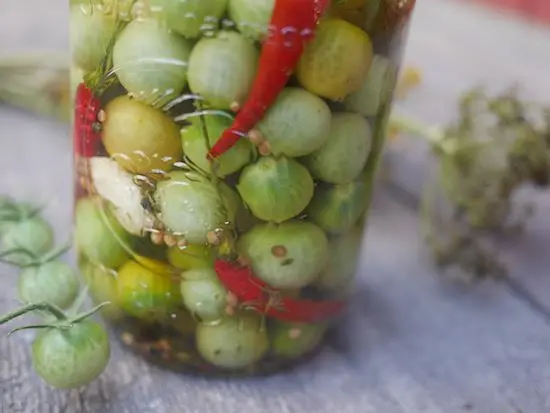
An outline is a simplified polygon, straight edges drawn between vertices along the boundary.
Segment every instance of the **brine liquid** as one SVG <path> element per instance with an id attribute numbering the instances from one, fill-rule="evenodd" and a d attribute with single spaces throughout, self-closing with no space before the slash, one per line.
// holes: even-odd
<path id="1" fill-rule="evenodd" d="M 284 89 L 259 122 L 231 150 L 212 162 L 205 156 L 245 103 L 258 69 L 262 42 L 271 33 L 268 25 L 274 0 L 221 0 L 197 2 L 174 0 L 127 1 L 105 0 L 101 2 L 75 1 L 71 6 L 72 79 L 75 96 L 75 221 L 79 264 L 93 300 L 112 302 L 102 313 L 123 343 L 153 362 L 182 371 L 217 375 L 263 374 L 294 365 L 318 350 L 342 313 L 327 314 L 324 319 L 308 312 L 285 313 L 284 300 L 345 301 L 353 290 L 371 192 L 381 152 L 412 1 L 382 0 L 333 1 L 316 30 L 317 36 L 308 46 Z M 214 268 L 217 259 L 247 263 L 267 293 L 248 302 L 239 299 L 237 275 L 221 277 Z M 281 317 L 255 301 L 275 297 Z M 92 94 L 86 98 L 77 88 L 83 81 Z"/>

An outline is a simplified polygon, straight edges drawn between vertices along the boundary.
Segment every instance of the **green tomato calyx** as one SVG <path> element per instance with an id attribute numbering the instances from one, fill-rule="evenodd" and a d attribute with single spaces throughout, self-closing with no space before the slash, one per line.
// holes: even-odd
<path id="1" fill-rule="evenodd" d="M 19 331 L 33 329 L 51 329 L 55 328 L 60 329 L 67 329 L 89 318 L 106 306 L 110 302 L 104 302 L 94 307 L 89 311 L 71 316 L 58 307 L 49 303 L 44 302 L 40 303 L 35 303 L 24 306 L 5 315 L 4 317 L 0 318 L 0 326 L 16 318 L 31 312 L 36 311 L 46 313 L 54 317 L 55 321 L 48 323 L 24 326 L 16 328 L 8 332 L 8 336 L 9 336 Z"/>
<path id="2" fill-rule="evenodd" d="M 62 255 L 66 253 L 71 247 L 70 242 L 60 247 L 55 248 L 42 256 L 38 256 L 33 252 L 22 247 L 14 248 L 4 251 L 0 253 L 0 262 L 9 265 L 15 266 L 22 268 L 37 267 L 58 259 Z M 8 259 L 9 257 L 14 254 L 24 254 L 29 260 L 23 263 Z"/>
<path id="3" fill-rule="evenodd" d="M 30 219 L 39 214 L 40 214 L 43 209 L 43 206 L 33 206 L 22 203 L 23 204 L 18 204 L 15 200 L 8 196 L 2 196 L 0 199 L 0 225 L 8 223 L 19 222 L 28 219 Z"/>

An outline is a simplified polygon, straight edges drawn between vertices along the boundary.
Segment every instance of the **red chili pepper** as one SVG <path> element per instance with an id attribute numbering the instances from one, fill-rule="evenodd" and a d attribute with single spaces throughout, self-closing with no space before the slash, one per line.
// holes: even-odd
<path id="1" fill-rule="evenodd" d="M 76 154 L 85 157 L 91 157 L 96 154 L 101 141 L 101 133 L 98 127 L 99 123 L 98 116 L 101 109 L 101 105 L 99 100 L 94 94 L 91 89 L 87 87 L 84 83 L 80 83 L 77 88 L 75 102 L 74 125 L 73 135 L 74 143 L 74 150 Z"/>
<path id="2" fill-rule="evenodd" d="M 281 297 L 276 289 L 271 288 L 268 284 L 256 277 L 249 267 L 218 259 L 215 264 L 215 270 L 220 280 L 226 289 L 235 295 L 241 303 L 246 304 L 250 307 L 269 316 L 283 321 L 297 323 L 311 323 L 320 322 L 339 314 L 344 309 L 344 301 L 318 301 Z"/>
<path id="3" fill-rule="evenodd" d="M 316 25 L 330 2 L 329 0 L 276 0 L 274 10 L 271 18 L 269 34 L 262 47 L 258 71 L 247 100 L 244 105 L 239 111 L 231 127 L 227 129 L 213 146 L 208 155 L 210 159 L 218 157 L 235 145 L 241 137 L 245 136 L 261 119 L 268 108 L 275 100 L 288 81 L 303 52 L 306 44 L 313 38 Z"/>
<path id="4" fill-rule="evenodd" d="M 240 264 L 222 260 L 217 260 L 214 267 L 218 277 L 224 286 L 238 298 L 242 302 L 253 302 L 258 300 L 263 301 L 263 297 L 267 292 L 268 285 L 253 274 L 252 270 L 248 267 L 239 265 Z"/>

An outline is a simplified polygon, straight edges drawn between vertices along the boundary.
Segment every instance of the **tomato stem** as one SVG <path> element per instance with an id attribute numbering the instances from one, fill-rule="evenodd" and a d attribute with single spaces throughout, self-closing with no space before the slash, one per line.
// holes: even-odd
<path id="1" fill-rule="evenodd" d="M 54 305 L 49 303 L 44 302 L 40 303 L 31 304 L 27 305 L 5 315 L 4 317 L 0 318 L 0 326 L 22 315 L 24 315 L 30 312 L 37 311 L 47 312 L 51 314 L 56 317 L 60 321 L 65 321 L 67 318 L 65 313 L 58 307 Z"/>
<path id="2" fill-rule="evenodd" d="M 73 314 L 78 312 L 79 310 L 84 304 L 88 296 L 89 286 L 89 284 L 86 284 L 80 292 L 76 299 L 68 311 Z"/>
<path id="3" fill-rule="evenodd" d="M 90 317 L 101 310 L 104 307 L 112 303 L 108 302 L 103 302 L 90 310 L 69 320 L 69 324 L 74 324 L 82 321 Z"/>
<path id="4" fill-rule="evenodd" d="M 395 131 L 412 135 L 423 138 L 433 147 L 441 151 L 447 155 L 453 155 L 457 149 L 453 142 L 446 140 L 445 131 L 441 128 L 427 125 L 415 119 L 393 113 L 390 122 L 389 127 Z"/>
<path id="5" fill-rule="evenodd" d="M 34 329 L 42 329 L 51 328 L 54 326 L 47 324 L 41 324 L 39 325 L 33 325 L 18 327 L 9 331 L 7 335 L 9 337 L 15 333 L 20 331 Z"/>
<path id="6" fill-rule="evenodd" d="M 19 248 L 15 248 L 4 251 L 0 253 L 0 262 L 11 266 L 15 266 L 20 268 L 24 268 L 32 265 L 25 264 L 21 265 L 21 264 L 6 258 L 13 254 L 17 254 L 19 253 L 25 255 L 30 259 L 31 263 L 36 263 L 37 259 L 36 255 L 30 251 L 20 247 Z"/>
<path id="7" fill-rule="evenodd" d="M 41 265 L 47 263 L 56 259 L 70 250 L 71 246 L 71 242 L 69 241 L 64 245 L 56 248 L 50 251 L 50 252 L 46 254 L 35 263 L 33 264 L 37 265 Z M 32 265 L 26 264 L 28 265 L 26 266 L 34 266 Z"/>

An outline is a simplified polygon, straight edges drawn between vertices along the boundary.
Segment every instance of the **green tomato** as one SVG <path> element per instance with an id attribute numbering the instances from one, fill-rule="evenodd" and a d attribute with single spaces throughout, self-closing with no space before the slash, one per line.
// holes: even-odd
<path id="1" fill-rule="evenodd" d="M 227 6 L 227 0 L 148 0 L 151 11 L 154 16 L 161 21 L 165 22 L 169 28 L 182 35 L 189 38 L 196 38 L 204 34 L 205 35 L 217 30 L 219 26 L 220 21 L 223 16 Z"/>
<path id="2" fill-rule="evenodd" d="M 250 260 L 255 275 L 275 288 L 288 289 L 301 288 L 315 280 L 319 273 L 324 267 L 329 253 L 327 237 L 321 229 L 312 223 L 304 221 L 287 221 L 280 224 L 269 223 L 256 226 L 240 237 L 237 246 L 238 251 Z"/>
<path id="3" fill-rule="evenodd" d="M 227 304 L 226 300 L 227 292 L 218 279 L 215 271 L 211 268 L 204 268 L 185 271 L 182 276 L 183 280 L 180 285 L 180 289 L 184 304 L 189 311 L 197 315 L 202 321 L 213 321 L 218 320 L 223 317 Z"/>
<path id="4" fill-rule="evenodd" d="M 87 73 L 93 71 L 99 67 L 107 49 L 109 43 L 116 30 L 116 20 L 110 16 L 104 13 L 103 7 L 99 6 L 89 6 L 93 3 L 91 3 L 73 5 L 70 10 L 70 28 L 71 50 L 73 63 Z"/>
<path id="5" fill-rule="evenodd" d="M 315 39 L 306 48 L 296 68 L 296 76 L 301 85 L 307 90 L 322 97 L 335 101 L 342 100 L 347 96 L 361 87 L 368 73 L 372 61 L 373 47 L 370 38 L 363 30 L 344 20 L 336 18 L 327 18 L 317 27 Z"/>
<path id="6" fill-rule="evenodd" d="M 103 0 L 103 4 L 107 13 L 116 16 L 121 20 L 128 21 L 132 19 L 132 10 L 134 3 L 139 4 L 134 0 Z M 91 0 L 76 0 L 82 2 L 88 2 Z"/>
<path id="7" fill-rule="evenodd" d="M 328 327 L 324 323 L 316 324 L 303 324 L 276 322 L 270 331 L 271 351 L 276 356 L 288 358 L 294 358 L 299 357 L 311 351 L 320 344 Z"/>
<path id="8" fill-rule="evenodd" d="M 85 198 L 78 201 L 75 210 L 75 238 L 77 247 L 84 255 L 91 262 L 102 265 L 108 268 L 116 269 L 128 259 L 127 249 L 131 249 L 132 245 L 132 241 L 131 237 L 123 228 L 112 214 L 110 209 L 101 205 L 101 202 L 96 198 Z"/>
<path id="9" fill-rule="evenodd" d="M 31 303 L 46 302 L 64 309 L 70 306 L 77 297 L 79 289 L 79 281 L 74 271 L 70 266 L 63 262 L 58 260 L 53 260 L 38 266 L 33 266 L 22 269 L 19 276 L 18 296 L 21 301 L 27 303 Z"/>
<path id="10" fill-rule="evenodd" d="M 356 224 L 368 207 L 370 191 L 370 185 L 362 181 L 357 180 L 346 184 L 332 185 L 317 185 L 314 196 L 306 211 L 309 219 L 329 234 L 340 234 L 346 232 Z"/>
<path id="11" fill-rule="evenodd" d="M 176 171 L 169 174 L 169 179 L 159 183 L 154 196 L 156 203 L 160 210 L 158 217 L 169 230 L 183 236 L 190 244 L 207 244 L 207 233 L 223 227 L 228 223 L 234 222 L 236 211 L 235 199 L 227 196 L 231 189 L 226 188 L 218 193 L 216 185 L 202 175 L 191 172 Z M 219 183 L 221 188 L 227 185 Z"/>
<path id="12" fill-rule="evenodd" d="M 241 174 L 237 188 L 243 200 L 257 218 L 265 221 L 282 222 L 298 215 L 304 210 L 312 198 L 314 190 L 314 181 L 306 168 L 295 160 L 284 157 L 277 158 L 269 156 L 260 158 L 257 162 L 246 167 Z"/>
<path id="13" fill-rule="evenodd" d="M 132 173 L 146 173 L 155 169 L 170 170 L 175 162 L 180 160 L 182 156 L 182 150 L 178 127 L 164 112 L 128 96 L 120 96 L 110 101 L 105 108 L 105 115 L 106 119 L 103 125 L 103 142 L 106 150 L 122 167 Z"/>
<path id="14" fill-rule="evenodd" d="M 119 36 L 113 50 L 113 63 L 119 81 L 132 96 L 155 106 L 162 106 L 180 94 L 186 85 L 188 60 L 191 52 L 191 44 L 177 35 L 170 32 L 155 19 L 138 19 L 130 22 Z"/>
<path id="15" fill-rule="evenodd" d="M 185 270 L 208 268 L 211 268 L 214 262 L 215 254 L 213 249 L 206 245 L 201 245 L 189 244 L 183 249 L 181 249 L 177 246 L 169 248 L 167 252 L 167 258 L 172 266 Z"/>
<path id="16" fill-rule="evenodd" d="M 117 289 L 117 275 L 116 271 L 89 263 L 85 263 L 81 265 L 81 273 L 89 289 L 90 295 L 94 302 L 98 304 L 105 302 L 111 303 L 100 309 L 100 314 L 107 319 L 113 321 L 117 321 L 123 317 L 124 313 L 118 302 Z"/>
<path id="17" fill-rule="evenodd" d="M 130 315 L 149 322 L 169 317 L 181 302 L 181 298 L 177 280 L 173 279 L 174 275 L 170 266 L 162 262 L 139 256 L 138 261 L 129 260 L 119 269 L 117 279 L 117 293 L 118 301 L 123 310 Z"/>
<path id="18" fill-rule="evenodd" d="M 221 115 L 204 116 L 204 122 L 206 126 L 208 141 L 207 146 L 207 139 L 203 134 L 203 124 L 199 117 L 194 117 L 190 126 L 183 128 L 181 132 L 183 149 L 184 153 L 193 163 L 206 172 L 210 172 L 210 163 L 207 158 L 209 147 L 213 146 L 225 129 L 229 128 L 233 122 L 229 115 L 225 114 Z M 251 142 L 246 139 L 240 139 L 234 146 L 216 160 L 215 167 L 216 175 L 222 178 L 238 171 L 251 161 L 253 150 Z"/>
<path id="19" fill-rule="evenodd" d="M 286 87 L 279 95 L 274 103 L 267 111 L 262 120 L 258 123 L 257 128 L 270 143 L 271 151 L 274 155 L 285 155 L 289 157 L 297 157 L 307 155 L 321 147 L 328 140 L 331 123 L 331 113 L 327 104 L 320 98 L 300 88 Z"/>
<path id="20" fill-rule="evenodd" d="M 363 235 L 363 227 L 356 227 L 348 232 L 334 238 L 329 241 L 329 259 L 327 264 L 317 279 L 315 285 L 323 291 L 331 294 L 331 296 L 340 298 L 348 294 L 354 282 L 360 257 L 360 249 L 362 245 Z"/>
<path id="21" fill-rule="evenodd" d="M 381 1 L 386 1 L 384 0 L 339 0 L 335 1 L 332 1 L 328 14 L 331 17 L 339 17 L 361 28 L 370 33 L 370 27 L 379 10 Z"/>
<path id="22" fill-rule="evenodd" d="M 368 122 L 360 115 L 353 113 L 337 113 L 333 115 L 328 139 L 323 146 L 308 156 L 302 159 L 302 163 L 308 168 L 313 177 L 329 183 L 340 184 L 349 182 L 357 178 L 365 167 L 372 144 L 372 133 Z"/>
<path id="23" fill-rule="evenodd" d="M 197 320 L 182 306 L 173 311 L 168 318 L 158 320 L 160 326 L 167 328 L 187 337 L 184 340 L 178 341 L 191 351 L 194 351 L 194 337 L 197 324 Z"/>
<path id="24" fill-rule="evenodd" d="M 40 216 L 35 215 L 30 217 L 21 219 L 21 221 L 11 222 L 5 225 L 0 236 L 0 244 L 2 247 L 2 251 L 7 251 L 19 249 L 26 251 L 36 257 L 40 257 L 51 250 L 54 245 L 54 235 L 52 227 Z M 15 252 L 5 257 L 19 266 L 31 262 L 29 255 L 22 252 Z"/>
<path id="25" fill-rule="evenodd" d="M 109 338 L 105 330 L 96 322 L 85 320 L 71 325 L 67 329 L 52 328 L 40 333 L 32 345 L 32 360 L 33 366 L 38 375 L 49 385 L 59 389 L 72 389 L 86 385 L 97 378 L 105 369 L 110 358 L 110 347 Z"/>
<path id="26" fill-rule="evenodd" d="M 374 55 L 371 67 L 367 76 L 361 88 L 347 97 L 344 102 L 345 108 L 351 112 L 355 112 L 364 116 L 376 116 L 379 112 L 382 105 L 388 102 L 392 97 L 396 79 L 396 71 L 392 66 L 391 61 L 386 57 L 379 55 Z"/>
<path id="27" fill-rule="evenodd" d="M 226 317 L 220 322 L 199 324 L 196 331 L 197 349 L 204 359 L 218 367 L 228 369 L 241 369 L 252 365 L 260 360 L 267 352 L 269 348 L 268 336 L 260 317 L 254 314 L 240 314 L 232 317 Z"/>
<path id="28" fill-rule="evenodd" d="M 256 74 L 259 58 L 259 53 L 254 44 L 239 33 L 228 31 L 221 31 L 214 37 L 201 39 L 195 46 L 192 51 L 189 62 L 188 75 L 189 86 L 192 92 L 201 95 L 209 106 L 228 111 L 234 103 L 242 105 L 249 93 Z"/>
<path id="29" fill-rule="evenodd" d="M 257 41 L 261 41 L 266 37 L 271 17 L 274 9 L 275 0 L 229 0 L 229 16 L 236 24 L 240 32 L 247 37 Z"/>

